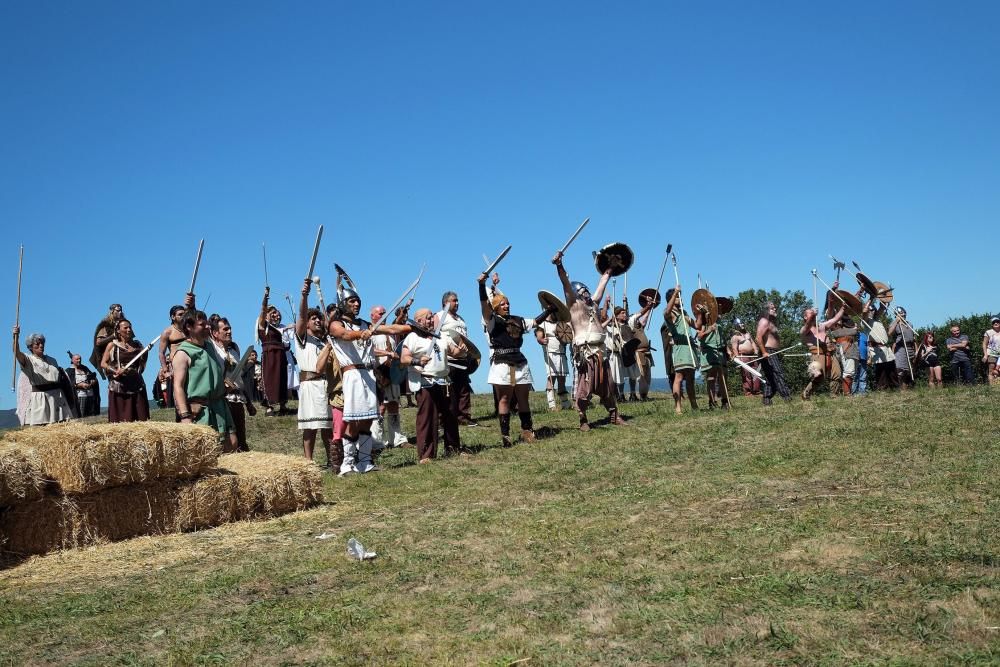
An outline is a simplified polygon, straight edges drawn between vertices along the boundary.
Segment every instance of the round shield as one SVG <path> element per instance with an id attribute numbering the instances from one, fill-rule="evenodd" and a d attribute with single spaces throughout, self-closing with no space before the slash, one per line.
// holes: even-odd
<path id="1" fill-rule="evenodd" d="M 863 305 L 858 297 L 852 293 L 845 290 L 837 290 L 836 293 L 839 297 L 831 295 L 829 297 L 835 305 L 844 305 L 846 314 L 853 316 L 857 316 L 861 314 L 863 310 Z"/>
<path id="2" fill-rule="evenodd" d="M 697 290 L 692 294 L 691 301 L 692 314 L 696 317 L 699 312 L 704 312 L 705 323 L 709 326 L 716 323 L 719 313 L 718 302 L 712 293 L 706 289 L 702 288 Z"/>
<path id="3" fill-rule="evenodd" d="M 647 303 L 651 300 L 653 301 L 653 308 L 657 307 L 661 302 L 661 298 L 660 294 L 656 288 L 649 288 L 642 290 L 639 294 L 639 303 L 640 307 L 645 307 Z"/>
<path id="4" fill-rule="evenodd" d="M 878 297 L 878 290 L 874 282 L 864 274 L 859 271 L 856 275 L 857 282 L 865 291 L 865 292 L 874 297 Z"/>
<path id="5" fill-rule="evenodd" d="M 733 300 L 728 297 L 715 297 L 718 305 L 718 315 L 725 315 L 732 311 L 734 304 Z"/>
<path id="6" fill-rule="evenodd" d="M 571 318 L 569 309 L 556 295 L 547 291 L 543 290 L 538 292 L 537 297 L 540 304 L 544 311 L 555 315 L 556 322 L 564 323 L 569 322 Z"/>
<path id="7" fill-rule="evenodd" d="M 595 254 L 595 265 L 599 274 L 603 274 L 610 269 L 610 276 L 618 276 L 624 274 L 630 268 L 634 261 L 634 252 L 625 244 L 620 242 L 616 242 L 605 246 Z"/>
<path id="8" fill-rule="evenodd" d="M 877 289 L 875 294 L 880 302 L 888 306 L 894 299 L 893 288 L 881 282 L 874 281 L 873 285 Z"/>
<path id="9" fill-rule="evenodd" d="M 481 363 L 481 353 L 474 343 L 465 336 L 457 333 L 449 333 L 456 345 L 461 343 L 466 347 L 467 352 L 465 357 L 449 359 L 449 365 L 465 366 L 466 370 L 469 375 L 473 374 L 479 367 Z"/>
<path id="10" fill-rule="evenodd" d="M 640 341 L 636 338 L 632 338 L 624 343 L 621 353 L 622 355 L 622 362 L 625 367 L 633 366 L 636 362 L 636 352 L 640 345 Z"/>
<path id="11" fill-rule="evenodd" d="M 558 340 L 563 343 L 568 344 L 572 342 L 574 338 L 574 331 L 571 324 L 568 322 L 560 322 L 556 324 L 555 331 L 555 335 Z"/>

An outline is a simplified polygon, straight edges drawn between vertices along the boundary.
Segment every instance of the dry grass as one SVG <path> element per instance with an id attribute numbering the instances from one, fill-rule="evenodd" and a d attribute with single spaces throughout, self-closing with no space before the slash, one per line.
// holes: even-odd
<path id="1" fill-rule="evenodd" d="M 5 436 L 5 442 L 36 453 L 40 462 L 43 476 L 56 481 L 63 492 L 69 494 L 87 494 L 113 487 L 148 483 L 156 480 L 193 478 L 216 467 L 219 451 L 218 436 L 211 428 L 150 421 L 124 424 L 87 424 L 72 422 L 11 432 Z"/>
<path id="2" fill-rule="evenodd" d="M 142 536 L 194 531 L 240 520 L 277 516 L 316 505 L 322 500 L 322 481 L 320 471 L 314 464 L 297 457 L 275 454 L 230 454 L 219 459 L 222 467 L 196 479 L 184 481 L 168 480 L 142 485 L 115 487 L 92 494 L 51 497 L 15 506 L 0 515 L 0 535 L 5 538 L 3 547 L 8 561 L 64 549 L 78 548 Z"/>
<path id="3" fill-rule="evenodd" d="M 45 480 L 42 470 L 42 463 L 37 451 L 32 448 L 9 445 L 0 445 L 0 506 L 4 506 L 34 501 L 44 494 Z"/>
<path id="4" fill-rule="evenodd" d="M 240 518 L 244 519 L 280 515 L 314 506 L 323 501 L 323 486 L 321 470 L 312 462 L 297 456 L 256 452 L 223 455 L 219 460 L 219 469 L 237 475 L 237 504 Z"/>

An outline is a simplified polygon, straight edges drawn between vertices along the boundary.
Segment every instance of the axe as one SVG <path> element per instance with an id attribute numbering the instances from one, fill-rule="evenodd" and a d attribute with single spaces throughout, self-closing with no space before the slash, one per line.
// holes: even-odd
<path id="1" fill-rule="evenodd" d="M 830 259 L 833 260 L 833 267 L 836 272 L 835 282 L 839 282 L 840 271 L 846 268 L 846 264 L 833 256 L 829 255 Z"/>

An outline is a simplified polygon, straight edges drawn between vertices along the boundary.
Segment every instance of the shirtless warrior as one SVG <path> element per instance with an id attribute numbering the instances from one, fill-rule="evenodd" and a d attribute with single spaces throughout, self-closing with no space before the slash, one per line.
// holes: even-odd
<path id="1" fill-rule="evenodd" d="M 763 405 L 771 405 L 776 391 L 785 401 L 790 400 L 790 391 L 785 379 L 783 366 L 780 357 L 775 354 L 780 348 L 780 338 L 776 322 L 777 314 L 777 306 L 772 302 L 768 302 L 757 325 L 757 344 L 761 351 L 762 358 L 761 363 L 766 382 L 764 386 L 763 397 Z"/>
<path id="2" fill-rule="evenodd" d="M 733 357 L 748 364 L 755 369 L 759 369 L 759 363 L 749 361 L 760 355 L 759 348 L 738 316 L 733 322 L 736 330 L 730 339 L 730 351 Z M 742 377 L 742 387 L 744 396 L 753 396 L 761 393 L 761 386 L 760 379 L 745 369 L 741 369 Z"/>
<path id="3" fill-rule="evenodd" d="M 563 254 L 559 251 L 551 261 L 557 266 L 557 273 L 563 286 L 566 303 L 570 310 L 574 332 L 573 357 L 577 368 L 575 388 L 575 397 L 580 420 L 580 431 L 590 430 L 586 412 L 592 394 L 597 394 L 609 414 L 609 423 L 619 425 L 626 424 L 618 412 L 614 387 L 611 381 L 608 362 L 608 351 L 605 344 L 606 332 L 601 323 L 598 307 L 611 274 L 612 265 L 602 274 L 596 293 L 592 296 L 587 286 L 579 281 L 571 283 L 562 263 Z"/>

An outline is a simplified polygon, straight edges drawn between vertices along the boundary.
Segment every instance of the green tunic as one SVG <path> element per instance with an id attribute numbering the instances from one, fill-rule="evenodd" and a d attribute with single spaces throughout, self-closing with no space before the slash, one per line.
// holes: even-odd
<path id="1" fill-rule="evenodd" d="M 688 342 L 695 343 L 694 338 L 686 328 L 686 321 L 682 326 L 678 326 L 678 322 L 684 322 L 684 318 L 680 316 L 676 321 L 665 316 L 664 328 L 672 336 L 673 342 L 671 357 L 674 372 L 693 369 L 697 366 L 695 354 Z"/>
<path id="2" fill-rule="evenodd" d="M 195 423 L 209 426 L 221 433 L 227 433 L 233 430 L 232 418 L 225 398 L 224 369 L 217 357 L 207 347 L 200 347 L 184 340 L 179 346 L 190 358 L 186 382 L 186 392 L 189 403 L 189 409 L 193 414 L 198 406 L 190 406 L 190 401 L 195 400 L 205 404 L 194 420 Z"/>
<path id="3" fill-rule="evenodd" d="M 701 345 L 703 356 L 701 362 L 701 370 L 706 371 L 714 367 L 722 366 L 724 362 L 723 345 L 722 339 L 717 327 L 705 336 L 701 341 Z"/>

